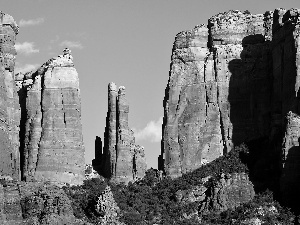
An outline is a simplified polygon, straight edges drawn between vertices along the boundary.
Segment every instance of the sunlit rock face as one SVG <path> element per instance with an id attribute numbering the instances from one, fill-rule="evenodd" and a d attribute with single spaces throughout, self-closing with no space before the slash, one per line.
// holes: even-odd
<path id="1" fill-rule="evenodd" d="M 225 211 L 229 209 L 233 209 L 253 199 L 255 195 L 254 187 L 247 174 L 241 173 L 235 173 L 231 174 L 222 174 L 220 179 L 207 191 L 207 198 L 200 203 L 200 212 L 204 212 L 212 209 L 218 212 Z"/>
<path id="2" fill-rule="evenodd" d="M 14 45 L 19 29 L 17 25 L 12 17 L 0 11 L 0 174 L 11 176 L 15 178 L 19 178 L 20 165 L 19 142 L 19 139 L 20 108 L 18 102 L 18 97 L 16 90 L 14 79 L 14 68 L 16 51 Z"/>
<path id="3" fill-rule="evenodd" d="M 274 144 L 274 151 L 280 151 L 285 127 L 285 116 L 290 111 L 298 113 L 299 68 L 299 10 L 295 9 L 287 10 L 277 9 L 273 12 L 269 11 L 264 14 L 253 15 L 234 10 L 214 16 L 208 20 L 208 25 L 200 25 L 189 31 L 182 32 L 177 35 L 173 46 L 168 85 L 165 92 L 162 149 L 159 168 L 165 170 L 166 174 L 172 177 L 177 177 L 219 157 L 240 143 L 267 137 L 268 141 Z"/>
<path id="4" fill-rule="evenodd" d="M 51 181 L 60 183 L 79 184 L 83 182 L 85 161 L 84 156 L 85 149 L 83 143 L 81 119 L 81 105 L 78 74 L 73 63 L 71 53 L 69 49 L 65 49 L 64 54 L 50 60 L 43 64 L 37 71 L 32 73 L 18 74 L 16 78 L 19 89 L 20 103 L 22 107 L 22 118 L 21 123 L 23 126 L 20 136 L 23 161 L 22 164 L 22 178 L 27 181 Z"/>
<path id="5" fill-rule="evenodd" d="M 93 161 L 93 166 L 98 172 L 106 177 L 116 181 L 117 182 L 124 182 L 126 183 L 143 177 L 147 168 L 144 151 L 143 147 L 135 144 L 134 132 L 129 127 L 128 122 L 129 104 L 126 98 L 125 87 L 121 86 L 118 89 L 115 83 L 110 83 L 108 86 L 108 108 L 104 138 L 104 147 L 102 153 L 102 145 L 101 140 L 98 136 L 95 141 L 96 147 L 95 155 L 96 157 Z"/>

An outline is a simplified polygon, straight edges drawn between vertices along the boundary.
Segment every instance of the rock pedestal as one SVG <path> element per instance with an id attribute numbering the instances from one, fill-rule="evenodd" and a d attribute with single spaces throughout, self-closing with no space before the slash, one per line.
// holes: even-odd
<path id="1" fill-rule="evenodd" d="M 106 122 L 106 126 L 104 136 L 104 147 L 102 153 L 102 149 L 97 148 L 96 151 L 101 151 L 101 153 L 97 152 L 95 154 L 96 157 L 93 161 L 94 168 L 101 174 L 118 182 L 124 182 L 126 183 L 143 177 L 147 168 L 144 152 L 144 148 L 135 144 L 134 132 L 129 128 L 128 123 L 129 104 L 126 98 L 125 87 L 121 86 L 117 90 L 117 86 L 113 83 L 108 84 L 108 110 Z"/>
<path id="2" fill-rule="evenodd" d="M 19 29 L 17 25 L 12 17 L 0 11 L 0 147 L 1 145 L 0 154 L 0 174 L 4 175 L 8 175 L 13 177 L 19 179 L 20 163 L 19 142 L 20 107 L 18 103 L 18 99 L 14 79 L 14 68 L 16 51 L 14 45 Z"/>

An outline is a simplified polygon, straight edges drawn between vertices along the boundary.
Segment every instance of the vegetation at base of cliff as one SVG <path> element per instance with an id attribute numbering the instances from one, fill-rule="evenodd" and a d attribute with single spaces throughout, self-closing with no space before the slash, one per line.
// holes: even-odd
<path id="1" fill-rule="evenodd" d="M 158 171 L 154 169 L 149 169 L 143 179 L 134 183 L 130 183 L 126 186 L 121 184 L 117 185 L 110 184 L 116 201 L 123 214 L 122 217 L 123 221 L 127 224 L 140 224 L 145 221 L 157 222 L 158 218 L 163 224 L 180 224 L 180 220 L 184 225 L 191 219 L 186 219 L 181 215 L 189 215 L 193 212 L 197 211 L 198 204 L 196 203 L 188 204 L 183 207 L 176 201 L 176 192 L 180 190 L 186 190 L 203 183 L 202 178 L 210 177 L 209 182 L 206 182 L 206 185 L 210 185 L 217 180 L 218 176 L 222 173 L 235 173 L 248 172 L 247 162 L 246 160 L 249 151 L 246 145 L 242 144 L 227 154 L 200 168 L 192 172 L 188 173 L 177 179 L 172 179 L 168 177 L 160 180 Z"/>
<path id="2" fill-rule="evenodd" d="M 267 190 L 267 191 L 257 194 L 253 200 L 247 203 L 243 204 L 235 209 L 225 211 L 219 214 L 212 212 L 208 214 L 202 216 L 201 223 L 206 224 L 267 224 L 283 224 L 285 225 L 294 224 L 295 217 L 291 211 L 287 208 L 281 206 L 278 202 L 274 200 L 272 191 Z M 251 221 L 261 221 L 261 223 L 251 223 Z"/>
<path id="3" fill-rule="evenodd" d="M 248 159 L 250 154 L 248 148 L 246 144 L 242 144 L 236 147 L 231 151 L 227 154 L 218 158 L 210 163 L 207 164 L 189 173 L 185 174 L 180 178 L 175 180 L 176 182 L 181 181 L 179 182 L 184 182 L 191 186 L 202 184 L 201 179 L 207 177 L 211 177 L 210 181 L 214 181 L 219 175 L 223 173 L 227 174 L 238 173 L 249 173 L 248 163 Z"/>
<path id="4" fill-rule="evenodd" d="M 80 219 L 82 218 L 94 223 L 99 221 L 99 219 L 104 215 L 102 214 L 97 212 L 96 209 L 97 202 L 100 195 L 104 190 L 107 185 L 105 181 L 98 178 L 94 178 L 89 180 L 85 180 L 83 185 L 79 186 L 67 186 L 63 187 L 63 189 L 69 198 L 72 202 L 72 206 L 75 217 Z"/>
<path id="5" fill-rule="evenodd" d="M 152 168 L 147 171 L 144 178 L 133 183 L 131 182 L 127 185 L 108 182 L 98 179 L 86 180 L 83 186 L 65 187 L 65 191 L 73 203 L 72 205 L 76 218 L 84 218 L 93 223 L 97 223 L 104 214 L 100 215 L 95 209 L 99 195 L 100 195 L 108 184 L 120 209 L 120 221 L 130 225 L 155 224 L 183 224 L 187 225 L 206 224 L 241 224 L 255 218 L 259 219 L 267 224 L 273 224 L 281 222 L 283 224 L 290 224 L 293 214 L 288 210 L 282 207 L 274 200 L 271 192 L 263 192 L 259 194 L 250 202 L 242 205 L 233 210 L 228 210 L 219 214 L 212 211 L 202 215 L 197 215 L 199 208 L 199 202 L 193 202 L 182 205 L 178 200 L 176 196 L 176 192 L 184 190 L 188 190 L 196 186 L 204 185 L 208 188 L 213 186 L 216 181 L 220 178 L 220 174 L 245 173 L 249 173 L 249 168 L 253 166 L 256 157 L 251 154 L 246 144 L 242 144 L 234 148 L 231 152 L 192 172 L 188 173 L 177 179 L 172 179 L 169 177 L 160 178 L 158 170 Z M 204 183 L 203 178 L 208 181 Z M 272 213 L 265 213 L 269 210 Z"/>

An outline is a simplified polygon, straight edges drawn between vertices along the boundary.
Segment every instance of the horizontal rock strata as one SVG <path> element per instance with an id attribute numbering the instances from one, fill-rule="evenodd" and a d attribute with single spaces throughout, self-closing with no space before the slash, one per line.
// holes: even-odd
<path id="1" fill-rule="evenodd" d="M 99 173 L 118 182 L 128 182 L 143 177 L 147 168 L 144 152 L 144 148 L 135 144 L 134 132 L 129 128 L 128 123 L 129 104 L 125 96 L 125 87 L 121 86 L 117 90 L 117 86 L 113 83 L 108 84 L 108 109 L 106 121 L 106 126 L 104 136 L 104 147 L 102 152 L 101 138 L 97 137 L 95 142 L 96 146 L 95 159 L 92 164 Z"/>
<path id="2" fill-rule="evenodd" d="M 18 74 L 16 77 L 22 109 L 22 118 L 21 123 L 23 127 L 21 134 L 22 172 L 23 179 L 27 181 L 35 180 L 40 181 L 49 181 L 73 184 L 80 184 L 84 178 L 84 167 L 85 163 L 84 156 L 84 148 L 82 134 L 80 92 L 78 75 L 73 63 L 70 50 L 65 49 L 64 54 L 55 58 L 51 59 L 44 64 L 35 72 L 23 74 Z"/>

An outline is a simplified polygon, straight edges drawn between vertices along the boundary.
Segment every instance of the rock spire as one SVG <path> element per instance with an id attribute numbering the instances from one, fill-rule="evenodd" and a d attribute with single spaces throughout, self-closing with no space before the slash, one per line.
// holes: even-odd
<path id="1" fill-rule="evenodd" d="M 96 147 L 96 157 L 93 164 L 97 171 L 107 177 L 119 182 L 124 182 L 126 183 L 137 179 L 143 177 L 147 167 L 144 152 L 144 148 L 135 144 L 134 132 L 129 128 L 128 123 L 129 104 L 125 95 L 126 94 L 125 87 L 121 86 L 118 89 L 115 83 L 109 83 L 108 88 L 108 108 L 104 138 L 104 144 L 103 153 L 101 147 Z M 96 139 L 96 146 L 101 146 L 101 141 L 98 136 Z"/>

